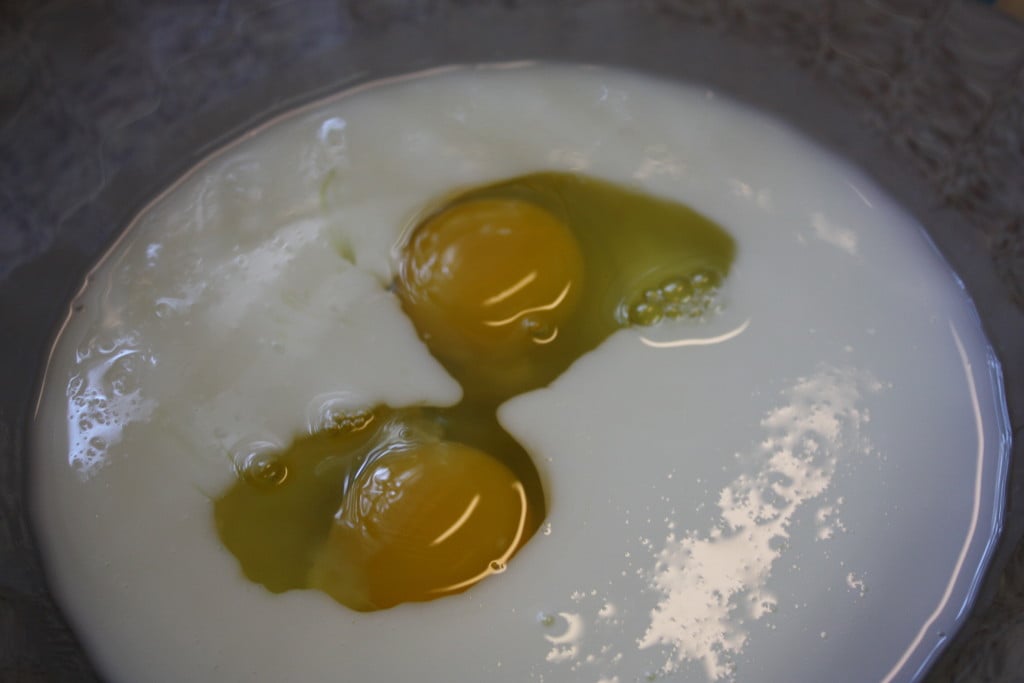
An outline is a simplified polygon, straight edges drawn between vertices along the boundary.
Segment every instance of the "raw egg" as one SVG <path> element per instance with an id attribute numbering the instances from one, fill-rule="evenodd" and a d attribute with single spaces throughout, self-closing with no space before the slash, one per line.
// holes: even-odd
<path id="1" fill-rule="evenodd" d="M 661 319 L 700 318 L 713 312 L 715 293 L 730 267 L 737 247 L 727 231 L 685 205 L 629 187 L 578 174 L 539 172 L 460 191 L 415 228 L 401 252 L 396 294 L 430 350 L 461 384 L 469 400 L 494 403 L 549 383 L 581 355 L 594 348 L 618 328 L 657 324 Z"/>
<path id="2" fill-rule="evenodd" d="M 683 205 L 582 175 L 538 173 L 459 192 L 414 228 L 402 250 L 396 293 L 423 341 L 465 390 L 458 406 L 393 411 L 385 408 L 340 417 L 325 431 L 295 441 L 284 453 L 266 455 L 244 467 L 239 482 L 214 505 L 219 533 L 251 579 L 275 591 L 312 587 L 324 591 L 349 608 L 366 611 L 437 598 L 465 590 L 505 565 L 538 528 L 548 504 L 531 456 L 498 424 L 497 409 L 504 400 L 556 378 L 575 358 L 599 345 L 616 328 L 657 323 L 663 316 L 696 318 L 710 314 L 715 291 L 730 267 L 735 244 L 725 231 Z M 434 542 L 460 523 L 463 530 L 446 543 Z M 638 319 L 638 311 L 658 314 Z"/>
<path id="3" fill-rule="evenodd" d="M 502 572 L 519 547 L 533 535 L 544 513 L 543 495 L 530 459 L 498 424 L 492 410 L 489 417 L 481 411 L 377 408 L 338 420 L 335 427 L 298 439 L 287 449 L 245 464 L 237 483 L 215 502 L 214 511 L 221 539 L 240 562 L 247 577 L 274 592 L 306 588 L 320 589 L 347 607 L 361 611 L 389 608 L 402 602 L 424 601 L 463 591 L 489 575 Z M 515 470 L 527 472 L 521 479 Z"/>

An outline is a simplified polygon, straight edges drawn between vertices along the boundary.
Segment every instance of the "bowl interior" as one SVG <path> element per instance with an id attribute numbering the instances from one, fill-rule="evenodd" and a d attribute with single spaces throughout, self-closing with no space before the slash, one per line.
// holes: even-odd
<path id="1" fill-rule="evenodd" d="M 54 333 L 83 277 L 131 218 L 152 196 L 220 144 L 277 113 L 357 83 L 449 64 L 545 60 L 616 65 L 697 83 L 771 113 L 864 170 L 920 220 L 967 287 L 1003 367 L 1013 429 L 1024 426 L 1024 199 L 1024 86 L 1024 27 L 983 7 L 890 0 L 820 2 L 734 0 L 652 1 L 633 8 L 611 2 L 350 2 L 191 4 L 156 2 L 141 6 L 116 0 L 102 5 L 16 4 L 0 20 L 0 54 L 10 67 L 1 83 L 0 146 L 8 151 L 0 165 L 0 215 L 0 312 L 6 329 L 0 340 L 5 381 L 0 383 L 0 505 L 8 522 L 0 531 L 0 593 L 6 616 L 0 624 L 0 669 L 17 680 L 90 681 L 96 676 L 47 592 L 25 504 L 28 432 L 41 370 Z M 1024 575 L 1018 541 L 1024 528 L 1023 471 L 1013 468 L 1003 539 L 980 597 L 978 610 L 931 676 L 969 675 L 998 681 L 985 661 L 1014 650 L 1013 605 L 1024 610 Z M 1006 570 L 1000 600 L 991 600 Z"/>

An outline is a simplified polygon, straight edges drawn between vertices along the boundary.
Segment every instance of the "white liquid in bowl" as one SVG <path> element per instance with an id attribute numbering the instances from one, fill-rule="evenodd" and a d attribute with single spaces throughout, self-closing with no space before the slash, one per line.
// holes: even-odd
<path id="1" fill-rule="evenodd" d="M 146 210 L 89 281 L 53 352 L 36 424 L 33 481 L 39 534 L 57 596 L 104 674 L 114 681 L 498 681 L 909 680 L 957 624 L 999 523 L 1006 433 L 999 375 L 968 298 L 916 224 L 862 176 L 777 123 L 706 92 L 607 69 L 533 66 L 454 71 L 372 87 L 316 105 L 256 132 L 205 163 Z M 724 311 L 709 320 L 618 332 L 545 389 L 516 397 L 499 411 L 503 424 L 531 452 L 544 480 L 550 508 L 546 525 L 502 573 L 459 596 L 367 614 L 353 613 L 314 591 L 273 594 L 246 580 L 214 530 L 211 501 L 233 481 L 233 460 L 259 449 L 281 448 L 336 406 L 457 402 L 461 391 L 420 342 L 387 286 L 395 272 L 395 245 L 416 211 L 450 190 L 540 170 L 579 171 L 682 201 L 720 223 L 738 242 L 737 260 L 723 290 Z"/>

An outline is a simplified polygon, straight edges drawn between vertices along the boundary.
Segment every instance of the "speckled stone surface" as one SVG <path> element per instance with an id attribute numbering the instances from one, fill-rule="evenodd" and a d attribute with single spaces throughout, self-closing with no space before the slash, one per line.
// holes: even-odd
<path id="1" fill-rule="evenodd" d="M 1021 438 L 1024 391 L 1024 118 L 1024 25 L 986 6 L 950 0 L 584 0 L 419 0 L 178 0 L 9 0 L 0 3 L 0 680 L 14 682 L 96 681 L 46 591 L 25 510 L 26 434 L 34 388 L 50 335 L 87 268 L 149 197 L 227 137 L 274 112 L 361 80 L 450 62 L 542 58 L 607 62 L 703 81 L 787 119 L 870 172 L 928 225 L 953 265 L 962 270 L 1005 366 L 1013 425 Z M 1013 468 L 1006 533 L 974 615 L 928 676 L 928 681 L 1024 681 L 1024 546 L 1017 544 L 1024 526 L 1024 467 Z"/>

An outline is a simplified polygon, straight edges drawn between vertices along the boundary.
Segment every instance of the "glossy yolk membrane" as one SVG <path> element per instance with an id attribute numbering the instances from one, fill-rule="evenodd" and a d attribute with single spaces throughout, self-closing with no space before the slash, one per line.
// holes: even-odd
<path id="1" fill-rule="evenodd" d="M 420 225 L 412 237 L 400 270 L 400 295 L 419 332 L 446 358 L 470 357 L 479 353 L 493 357 L 513 357 L 528 350 L 531 345 L 551 343 L 557 336 L 559 327 L 576 307 L 583 284 L 583 258 L 577 241 L 565 224 L 543 208 L 526 201 L 511 199 L 475 199 L 447 208 Z"/>
<path id="2" fill-rule="evenodd" d="M 336 516 L 324 551 L 315 563 L 309 583 L 349 606 L 361 610 L 384 609 L 404 602 L 423 601 L 464 590 L 491 574 L 501 572 L 532 526 L 524 487 L 506 467 L 491 455 L 461 443 L 441 442 L 387 453 L 360 472 Z"/>

